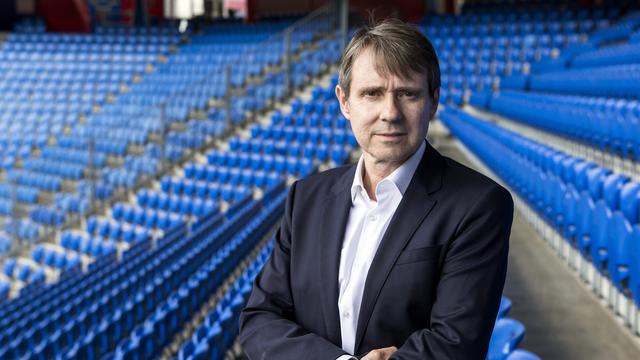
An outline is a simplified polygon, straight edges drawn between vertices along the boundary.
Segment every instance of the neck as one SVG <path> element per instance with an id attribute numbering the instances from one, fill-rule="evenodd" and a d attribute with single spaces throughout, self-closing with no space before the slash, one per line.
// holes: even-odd
<path id="1" fill-rule="evenodd" d="M 365 153 L 364 156 L 363 173 L 362 175 L 364 187 L 370 199 L 377 201 L 376 197 L 375 190 L 379 182 L 385 178 L 402 165 L 406 160 L 399 162 L 386 162 L 377 160 L 372 158 Z"/>

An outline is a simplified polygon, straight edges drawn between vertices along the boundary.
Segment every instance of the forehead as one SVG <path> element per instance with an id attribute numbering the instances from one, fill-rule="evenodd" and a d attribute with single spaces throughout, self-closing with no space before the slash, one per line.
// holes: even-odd
<path id="1" fill-rule="evenodd" d="M 383 85 L 391 82 L 397 86 L 426 87 L 428 82 L 426 74 L 408 69 L 398 69 L 398 65 L 393 65 L 391 61 L 378 54 L 370 48 L 366 48 L 355 57 L 352 68 L 351 85 L 353 87 L 384 86 Z"/>

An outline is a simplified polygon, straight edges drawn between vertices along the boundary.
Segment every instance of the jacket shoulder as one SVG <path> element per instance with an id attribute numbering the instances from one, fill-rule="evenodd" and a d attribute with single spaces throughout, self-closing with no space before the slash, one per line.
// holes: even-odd
<path id="1" fill-rule="evenodd" d="M 340 186 L 347 188 L 351 185 L 352 178 L 347 179 L 346 177 L 348 172 L 353 170 L 354 164 L 348 164 L 310 175 L 305 178 L 296 181 L 296 193 L 308 194 L 306 196 L 323 196 L 328 195 L 335 189 L 339 189 Z M 345 182 L 348 182 L 347 186 L 345 186 Z"/>
<path id="2" fill-rule="evenodd" d="M 510 192 L 505 188 L 489 177 L 450 158 L 444 156 L 445 162 L 445 169 L 444 186 L 449 190 L 456 193 L 458 197 L 471 201 L 481 198 L 485 196 L 491 196 L 494 200 L 502 199 L 503 201 L 512 202 Z"/>

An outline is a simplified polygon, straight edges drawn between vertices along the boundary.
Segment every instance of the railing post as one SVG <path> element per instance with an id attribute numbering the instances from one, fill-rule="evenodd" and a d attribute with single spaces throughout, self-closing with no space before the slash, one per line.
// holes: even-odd
<path id="1" fill-rule="evenodd" d="M 160 103 L 160 121 L 161 125 L 160 154 L 159 158 L 160 162 L 160 166 L 161 172 L 165 172 L 167 167 L 166 161 L 167 153 L 166 155 L 167 150 L 166 149 L 167 145 L 168 127 L 169 129 L 166 113 L 166 103 Z"/>
<path id="2" fill-rule="evenodd" d="M 18 198 L 17 194 L 18 190 L 18 186 L 17 179 L 11 179 L 11 201 L 12 205 L 11 209 L 12 231 L 12 239 L 13 243 L 12 245 L 12 249 L 16 249 L 19 251 L 22 249 L 23 245 L 18 234 L 19 226 L 18 221 L 19 217 L 17 205 Z"/>
<path id="3" fill-rule="evenodd" d="M 348 0 L 339 0 L 338 15 L 340 22 L 340 48 L 342 52 L 346 48 L 348 37 L 348 22 L 349 4 Z"/>
<path id="4" fill-rule="evenodd" d="M 95 139 L 93 136 L 89 138 L 88 145 L 88 167 L 89 189 L 89 201 L 90 207 L 89 211 L 92 212 L 97 208 L 96 203 L 96 179 L 95 156 Z"/>
<path id="5" fill-rule="evenodd" d="M 231 65 L 227 64 L 225 67 L 224 77 L 225 87 L 224 103 L 225 109 L 225 131 L 231 130 L 232 122 L 232 118 L 231 114 L 232 104 L 231 105 L 232 97 L 232 90 L 231 75 L 232 77 L 231 69 Z"/>
<path id="6" fill-rule="evenodd" d="M 292 29 L 287 29 L 284 34 L 284 61 L 285 83 L 285 90 L 286 98 L 292 94 L 292 64 L 291 43 L 291 39 Z"/>

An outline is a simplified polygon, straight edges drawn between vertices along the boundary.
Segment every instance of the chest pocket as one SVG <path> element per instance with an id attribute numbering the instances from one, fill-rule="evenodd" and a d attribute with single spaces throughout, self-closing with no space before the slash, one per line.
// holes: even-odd
<path id="1" fill-rule="evenodd" d="M 402 252 L 399 256 L 396 262 L 396 265 L 406 264 L 411 263 L 423 261 L 433 260 L 437 260 L 440 255 L 442 245 L 435 245 L 437 246 L 432 246 L 413 249 L 407 249 Z"/>

